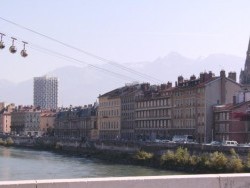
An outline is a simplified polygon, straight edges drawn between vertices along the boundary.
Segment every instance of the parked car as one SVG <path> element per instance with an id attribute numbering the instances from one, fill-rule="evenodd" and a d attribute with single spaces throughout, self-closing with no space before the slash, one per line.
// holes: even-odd
<path id="1" fill-rule="evenodd" d="M 193 136 L 191 135 L 175 135 L 174 137 L 173 135 L 172 141 L 178 143 L 183 143 L 194 142 L 195 140 Z"/>
<path id="2" fill-rule="evenodd" d="M 225 140 L 227 141 L 223 141 L 222 144 L 224 146 L 238 146 L 238 145 L 237 141 L 233 141 Z"/>
<path id="3" fill-rule="evenodd" d="M 209 143 L 209 145 L 214 146 L 221 146 L 223 144 L 221 142 L 217 141 L 211 141 L 213 142 Z"/>
<path id="4" fill-rule="evenodd" d="M 239 147 L 250 147 L 250 144 L 248 143 L 244 144 L 238 144 Z"/>

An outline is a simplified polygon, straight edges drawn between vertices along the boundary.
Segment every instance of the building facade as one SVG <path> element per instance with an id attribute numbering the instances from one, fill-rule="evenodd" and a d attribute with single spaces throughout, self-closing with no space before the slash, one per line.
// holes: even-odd
<path id="1" fill-rule="evenodd" d="M 167 85 L 163 84 L 159 87 L 160 86 L 152 86 L 148 85 L 144 90 L 143 88 L 141 95 L 136 96 L 135 123 L 136 123 L 135 128 L 135 136 L 136 140 L 141 140 L 146 141 L 144 140 L 166 139 L 170 139 L 170 135 L 169 130 L 170 132 L 172 125 L 171 118 L 172 99 L 171 101 L 172 88 L 172 84 L 168 83 Z"/>
<path id="2" fill-rule="evenodd" d="M 33 100 L 34 106 L 39 107 L 42 109 L 56 109 L 58 105 L 58 79 L 55 77 L 51 77 L 45 76 L 43 77 L 36 77 L 34 78 L 33 91 Z"/>
<path id="3" fill-rule="evenodd" d="M 11 114 L 11 133 L 16 135 L 31 136 L 41 136 L 42 134 L 41 130 L 40 129 L 40 115 L 41 111 L 37 109 L 32 106 L 18 106 Z"/>
<path id="4" fill-rule="evenodd" d="M 86 105 L 83 107 L 73 107 L 64 109 L 60 109 L 59 112 L 57 112 L 55 120 L 54 133 L 55 137 L 66 138 L 73 138 L 85 140 L 94 140 L 98 139 L 97 118 L 97 105 L 95 104 L 94 106 L 90 105 Z"/>
<path id="5" fill-rule="evenodd" d="M 99 138 L 101 140 L 111 140 L 120 139 L 121 137 L 121 100 L 120 96 L 123 89 L 119 88 L 100 96 L 99 97 L 98 120 L 98 124 Z"/>
<path id="6" fill-rule="evenodd" d="M 214 106 L 213 110 L 214 114 L 214 139 L 218 141 L 233 140 L 237 141 L 239 143 L 249 143 L 250 141 L 250 101 L 248 101 L 244 102 L 244 101 L 237 104 L 236 104 L 234 100 L 234 103 L 232 103 L 224 105 L 220 105 Z"/>
<path id="7" fill-rule="evenodd" d="M 136 124 L 135 119 L 136 99 L 136 97 L 142 93 L 143 89 L 143 87 L 147 84 L 143 84 L 133 83 L 131 84 L 126 84 L 126 85 L 123 89 L 122 87 L 121 102 L 121 139 L 124 140 L 135 140 L 136 136 L 135 135 L 135 128 Z"/>
<path id="8" fill-rule="evenodd" d="M 11 128 L 11 112 L 14 110 L 15 106 L 14 104 L 5 105 L 2 103 L 3 104 L 1 109 L 0 112 L 0 132 L 5 133 L 10 133 L 11 131 L 10 126 Z"/>
<path id="9" fill-rule="evenodd" d="M 241 85 L 236 82 L 236 73 L 229 73 L 229 76 L 226 78 L 225 71 L 221 71 L 219 76 L 216 77 L 212 72 L 206 73 L 201 73 L 197 80 L 195 76 L 191 76 L 189 80 L 185 80 L 180 76 L 173 92 L 173 128 L 174 134 L 190 134 L 194 136 L 198 142 L 211 142 L 213 135 L 213 115 L 212 106 L 220 104 L 226 104 L 232 102 L 234 94 L 241 90 Z"/>
<path id="10" fill-rule="evenodd" d="M 46 111 L 42 111 L 40 114 L 40 127 L 41 133 L 42 135 L 53 136 L 54 134 L 54 127 L 56 115 L 56 112 L 52 111 L 48 111 L 48 110 Z"/>

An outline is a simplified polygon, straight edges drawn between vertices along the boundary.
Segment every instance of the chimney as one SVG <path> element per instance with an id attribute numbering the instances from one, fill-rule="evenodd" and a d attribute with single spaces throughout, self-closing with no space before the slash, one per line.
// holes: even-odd
<path id="1" fill-rule="evenodd" d="M 225 77 L 226 79 L 225 75 L 225 71 L 223 70 L 220 71 L 221 83 L 221 92 L 220 90 L 221 94 L 221 103 L 224 104 L 225 104 L 226 100 L 226 92 L 225 81 L 226 83 Z"/>
<path id="2" fill-rule="evenodd" d="M 236 82 L 236 72 L 229 72 L 228 74 L 228 78 L 229 78 L 234 81 Z"/>
<path id="3" fill-rule="evenodd" d="M 170 89 L 168 88 L 172 88 L 172 83 L 170 82 L 167 83 L 167 88 Z"/>
<path id="4" fill-rule="evenodd" d="M 225 75 L 225 70 L 221 70 L 220 73 L 220 77 L 225 77 L 226 73 Z"/>
<path id="5" fill-rule="evenodd" d="M 195 74 L 194 76 L 193 74 L 190 78 L 191 81 L 196 80 Z"/>
<path id="6" fill-rule="evenodd" d="M 178 84 L 183 83 L 183 76 L 178 76 Z"/>
<path id="7" fill-rule="evenodd" d="M 213 75 L 212 71 L 209 71 L 209 79 L 212 79 Z"/>
<path id="8" fill-rule="evenodd" d="M 205 81 L 204 77 L 204 73 L 200 73 L 200 81 L 201 83 Z"/>
<path id="9" fill-rule="evenodd" d="M 148 83 L 144 83 L 141 85 L 141 89 L 144 91 L 147 91 L 149 88 L 150 84 Z"/>
<path id="10" fill-rule="evenodd" d="M 161 84 L 161 88 L 159 89 L 163 90 L 167 89 L 167 84 Z"/>
<path id="11" fill-rule="evenodd" d="M 236 96 L 233 96 L 233 105 L 236 105 Z"/>

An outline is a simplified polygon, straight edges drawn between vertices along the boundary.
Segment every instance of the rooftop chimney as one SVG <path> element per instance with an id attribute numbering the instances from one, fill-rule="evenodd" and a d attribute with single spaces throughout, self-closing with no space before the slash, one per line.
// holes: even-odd
<path id="1" fill-rule="evenodd" d="M 229 72 L 228 74 L 228 78 L 229 78 L 234 81 L 236 82 L 236 72 Z"/>

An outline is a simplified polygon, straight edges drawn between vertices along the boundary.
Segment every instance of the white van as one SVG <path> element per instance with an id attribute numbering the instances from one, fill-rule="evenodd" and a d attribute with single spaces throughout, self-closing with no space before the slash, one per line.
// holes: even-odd
<path id="1" fill-rule="evenodd" d="M 237 141 L 231 141 L 225 140 L 227 141 L 223 141 L 222 144 L 224 146 L 237 146 L 238 145 Z"/>

